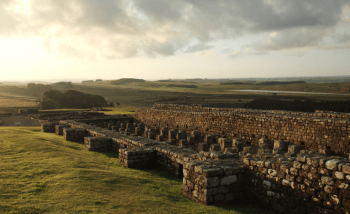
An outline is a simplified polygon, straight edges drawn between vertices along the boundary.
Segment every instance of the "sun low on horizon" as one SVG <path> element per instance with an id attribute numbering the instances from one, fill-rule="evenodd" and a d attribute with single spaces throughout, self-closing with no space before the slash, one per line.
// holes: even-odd
<path id="1" fill-rule="evenodd" d="M 74 0 L 70 1 L 6 0 L 0 2 L 0 81 L 19 81 L 69 78 L 74 79 L 106 79 L 133 78 L 151 79 L 220 78 L 273 77 L 316 76 L 341 76 L 350 74 L 350 2 L 346 0 L 323 1 L 315 0 L 254 0 L 242 1 L 238 0 L 228 1 L 223 0 L 213 1 L 187 0 L 172 1 L 162 0 Z"/>

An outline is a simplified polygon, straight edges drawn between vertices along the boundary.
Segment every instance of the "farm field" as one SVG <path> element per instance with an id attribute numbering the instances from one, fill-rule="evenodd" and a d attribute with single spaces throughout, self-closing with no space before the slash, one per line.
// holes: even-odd
<path id="1" fill-rule="evenodd" d="M 82 143 L 71 142 L 63 140 L 62 136 L 41 132 L 40 128 L 10 128 L 0 128 L 0 179 L 0 213 L 138 213 L 232 213 L 236 214 L 253 213 L 270 213 L 270 212 L 258 209 L 251 205 L 238 204 L 231 207 L 202 206 L 191 201 L 182 194 L 182 180 L 173 178 L 165 172 L 154 170 L 142 170 L 126 169 L 119 163 L 117 154 L 107 153 L 105 154 L 85 151 Z"/>

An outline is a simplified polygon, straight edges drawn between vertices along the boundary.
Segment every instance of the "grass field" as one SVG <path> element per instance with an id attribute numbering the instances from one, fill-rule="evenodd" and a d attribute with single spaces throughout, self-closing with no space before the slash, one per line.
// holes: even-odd
<path id="1" fill-rule="evenodd" d="M 84 84 L 73 84 L 71 88 L 66 88 L 56 85 L 52 88 L 62 91 L 70 89 L 92 94 L 101 95 L 108 101 L 116 104 L 119 103 L 121 108 L 150 108 L 155 103 L 182 104 L 188 105 L 191 104 L 208 104 L 214 107 L 223 107 L 242 108 L 244 104 L 254 99 L 261 98 L 271 97 L 274 93 L 255 93 L 232 91 L 239 89 L 289 91 L 312 92 L 335 93 L 328 95 L 302 94 L 285 94 L 277 93 L 277 98 L 285 99 L 306 98 L 317 100 L 350 100 L 350 83 L 343 83 L 339 84 L 333 83 L 312 83 L 298 84 L 276 85 L 251 85 L 247 84 L 239 85 L 221 85 L 215 82 L 189 83 L 176 82 L 176 84 L 188 84 L 195 85 L 199 88 L 166 87 L 170 83 L 164 82 L 159 82 L 149 81 L 141 83 L 132 83 L 121 85 L 112 85 L 107 81 Z M 8 95 L 11 92 L 23 95 L 27 93 L 25 88 L 10 88 L 0 87 L 0 91 L 7 91 Z"/>
<path id="2" fill-rule="evenodd" d="M 154 170 L 149 171 L 129 169 L 124 168 L 118 161 L 118 155 L 110 153 L 105 154 L 85 151 L 82 143 L 64 141 L 62 136 L 41 132 L 39 128 L 0 128 L 0 213 L 103 213 L 227 213 L 262 213 L 249 206 L 244 206 L 240 209 L 227 207 L 205 206 L 194 203 L 182 195 L 182 180 L 170 177 L 167 173 Z"/>
<path id="3" fill-rule="evenodd" d="M 36 99 L 28 97 L 22 96 L 11 95 L 4 93 L 0 93 L 0 108 L 13 107 L 35 107 L 36 105 L 35 101 Z"/>

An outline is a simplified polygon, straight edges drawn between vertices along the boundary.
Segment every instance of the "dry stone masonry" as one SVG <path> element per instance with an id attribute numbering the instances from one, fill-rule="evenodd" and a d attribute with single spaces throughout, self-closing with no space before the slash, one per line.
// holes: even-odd
<path id="1" fill-rule="evenodd" d="M 63 135 L 66 140 L 82 142 L 87 150 L 98 152 L 113 152 L 119 154 L 119 160 L 126 168 L 147 169 L 161 169 L 183 180 L 183 194 L 191 200 L 204 205 L 228 205 L 243 201 L 261 205 L 278 213 L 316 213 L 333 214 L 350 213 L 350 162 L 348 158 L 350 147 L 350 132 L 349 115 L 333 112 L 321 112 L 309 113 L 278 111 L 262 111 L 246 109 L 222 109 L 199 106 L 188 106 L 156 104 L 149 110 L 138 110 L 133 117 L 124 115 L 108 116 L 86 116 L 71 120 L 52 120 L 53 122 L 42 125 L 42 131 Z"/>

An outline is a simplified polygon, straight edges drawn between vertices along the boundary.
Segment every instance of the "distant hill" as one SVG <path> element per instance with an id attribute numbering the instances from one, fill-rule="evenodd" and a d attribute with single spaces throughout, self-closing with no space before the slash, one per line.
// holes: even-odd
<path id="1" fill-rule="evenodd" d="M 147 82 L 143 79 L 139 79 L 129 78 L 121 78 L 123 79 L 114 80 L 110 82 L 110 84 L 115 85 L 119 85 L 131 83 L 136 83 Z"/>
<path id="2" fill-rule="evenodd" d="M 303 84 L 307 82 L 304 81 L 269 81 L 265 82 L 257 83 L 257 85 L 278 85 L 293 84 Z"/>
<path id="3" fill-rule="evenodd" d="M 220 83 L 220 85 L 241 85 L 245 84 L 252 85 L 252 83 L 246 82 L 222 82 L 224 83 Z"/>
<path id="4" fill-rule="evenodd" d="M 173 80 L 158 80 L 155 82 L 176 82 Z"/>
<path id="5" fill-rule="evenodd" d="M 184 85 L 174 84 L 170 84 L 166 87 L 174 87 L 189 88 L 198 88 L 198 86 L 194 85 Z"/>

